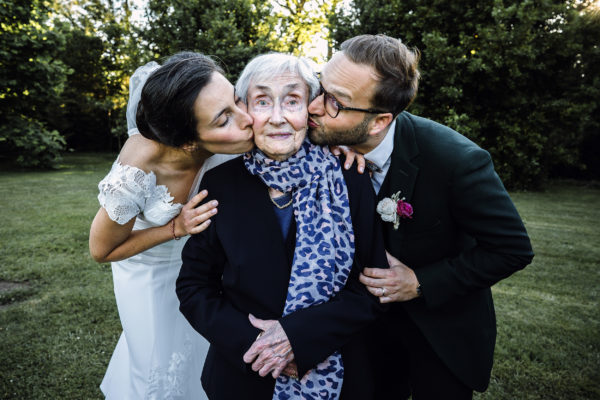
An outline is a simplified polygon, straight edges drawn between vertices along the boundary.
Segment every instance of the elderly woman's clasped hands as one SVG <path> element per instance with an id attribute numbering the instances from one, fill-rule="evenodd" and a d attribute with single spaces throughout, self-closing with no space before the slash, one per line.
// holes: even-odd
<path id="1" fill-rule="evenodd" d="M 257 318 L 250 314 L 249 317 L 251 324 L 255 327 L 262 330 L 256 340 L 245 354 L 243 358 L 245 363 L 252 363 L 252 369 L 258 372 L 260 376 L 265 376 L 270 373 L 276 379 L 282 372 L 291 377 L 298 378 L 298 374 L 297 367 L 294 362 L 294 356 L 291 345 L 287 336 L 280 323 L 276 320 L 262 320 Z"/>

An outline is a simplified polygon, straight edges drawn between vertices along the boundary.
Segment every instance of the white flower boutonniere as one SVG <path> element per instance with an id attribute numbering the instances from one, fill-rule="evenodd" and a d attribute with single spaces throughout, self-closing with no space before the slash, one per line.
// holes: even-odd
<path id="1" fill-rule="evenodd" d="M 386 197 L 379 202 L 376 211 L 380 214 L 383 221 L 388 222 L 393 222 L 395 231 L 397 230 L 400 223 L 400 219 L 412 219 L 413 212 L 413 208 L 411 204 L 405 201 L 404 197 L 400 198 L 401 191 L 399 191 L 392 195 L 391 198 Z"/>

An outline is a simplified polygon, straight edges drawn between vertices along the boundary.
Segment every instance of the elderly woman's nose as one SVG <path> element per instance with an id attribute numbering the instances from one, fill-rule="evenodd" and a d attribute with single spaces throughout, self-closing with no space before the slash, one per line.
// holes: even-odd
<path id="1" fill-rule="evenodd" d="M 272 124 L 280 124 L 285 122 L 285 121 L 282 108 L 280 104 L 275 104 L 272 109 L 272 111 L 269 120 Z"/>

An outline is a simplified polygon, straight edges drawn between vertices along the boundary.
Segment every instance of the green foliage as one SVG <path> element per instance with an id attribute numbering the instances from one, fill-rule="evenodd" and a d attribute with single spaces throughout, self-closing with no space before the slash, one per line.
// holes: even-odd
<path id="1" fill-rule="evenodd" d="M 62 97 L 62 108 L 54 115 L 49 124 L 64 134 L 70 147 L 80 150 L 119 149 L 122 139 L 126 136 L 125 109 L 128 93 L 128 78 L 138 65 L 144 51 L 139 47 L 137 31 L 130 23 L 131 11 L 127 1 L 83 0 L 72 0 L 59 3 L 55 10 L 62 19 L 69 22 L 69 29 L 66 33 L 67 44 L 60 56 L 63 62 L 75 72 L 67 78 Z"/>
<path id="2" fill-rule="evenodd" d="M 271 9 L 268 0 L 173 0 L 169 1 L 149 0 L 147 11 L 147 26 L 142 33 L 143 39 L 149 43 L 149 47 L 155 57 L 167 57 L 179 51 L 189 50 L 201 52 L 221 61 L 225 68 L 229 79 L 235 80 L 247 62 L 254 56 L 268 50 L 269 32 L 271 30 L 269 13 Z"/>
<path id="3" fill-rule="evenodd" d="M 109 264 L 96 264 L 88 254 L 88 234 L 91 221 L 98 209 L 97 184 L 109 169 L 115 155 L 66 154 L 59 170 L 47 172 L 0 172 L 0 236 L 0 399 L 102 399 L 99 386 L 121 331 L 114 295 Z M 600 232 L 596 226 L 600 216 L 600 188 L 553 182 L 545 192 L 512 192 L 513 199 L 524 220 L 536 253 L 533 264 L 493 287 L 498 325 L 498 335 L 492 380 L 487 393 L 476 395 L 475 399 L 506 400 L 542 399 L 547 400 L 583 400 L 600 397 L 600 335 L 599 293 L 597 289 Z M 23 285 L 3 292 L 5 281 Z"/>
<path id="4" fill-rule="evenodd" d="M 590 114 L 591 110 L 596 110 L 600 87 L 597 76 L 589 69 L 598 62 L 597 39 L 599 23 L 583 22 L 590 14 L 578 12 L 587 4 L 578 2 L 578 8 L 563 1 L 467 1 L 450 3 L 437 0 L 419 1 L 354 0 L 350 12 L 338 12 L 330 16 L 336 43 L 361 33 L 381 33 L 400 38 L 408 45 L 417 47 L 422 52 L 420 93 L 410 110 L 415 113 L 444 123 L 464 134 L 491 152 L 504 183 L 511 187 L 538 187 L 550 173 L 556 174 L 567 168 L 578 170 L 585 167 L 581 164 L 579 150 L 585 132 L 598 127 L 600 113 Z"/>
<path id="5" fill-rule="evenodd" d="M 340 4 L 340 0 L 277 0 L 273 2 L 276 6 L 272 16 L 275 29 L 271 31 L 271 42 L 274 50 L 305 56 L 309 54 L 311 49 L 310 46 L 315 44 L 315 39 L 320 38 L 324 40 L 329 39 L 328 20 L 327 16 Z M 331 56 L 331 47 L 328 52 L 327 57 Z M 317 61 L 327 61 L 325 60 L 314 60 Z"/>
<path id="6" fill-rule="evenodd" d="M 25 167 L 41 167 L 56 166 L 61 159 L 61 153 L 66 143 L 64 138 L 55 130 L 49 131 L 40 121 L 20 115 L 16 117 L 12 116 L 6 119 L 7 122 L 0 134 L 0 143 L 4 143 L 16 157 L 15 161 L 19 165 Z"/>
<path id="7" fill-rule="evenodd" d="M 17 160 L 22 166 L 51 167 L 58 158 L 58 154 L 64 147 L 64 141 L 58 132 L 46 129 L 43 122 L 60 107 L 60 96 L 63 90 L 66 77 L 71 71 L 57 56 L 66 45 L 61 23 L 48 20 L 49 2 L 40 0 L 25 2 L 13 0 L 1 0 L 0 5 L 0 103 L 0 155 L 12 160 Z"/>

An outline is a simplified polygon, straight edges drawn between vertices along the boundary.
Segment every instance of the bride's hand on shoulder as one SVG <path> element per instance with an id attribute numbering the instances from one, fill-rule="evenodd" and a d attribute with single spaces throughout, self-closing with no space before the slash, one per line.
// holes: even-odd
<path id="1" fill-rule="evenodd" d="M 188 234 L 197 234 L 207 229 L 211 222 L 210 218 L 216 214 L 217 212 L 218 201 L 215 200 L 209 201 L 202 205 L 198 206 L 206 198 L 208 194 L 206 190 L 203 190 L 196 195 L 186 204 L 185 204 L 180 213 L 175 219 L 175 233 L 177 237 L 184 236 Z"/>

